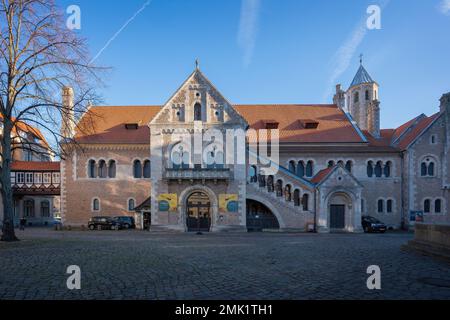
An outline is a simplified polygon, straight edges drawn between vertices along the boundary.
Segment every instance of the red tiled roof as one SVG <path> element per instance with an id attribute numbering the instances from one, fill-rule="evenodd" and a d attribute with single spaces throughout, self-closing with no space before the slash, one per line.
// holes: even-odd
<path id="1" fill-rule="evenodd" d="M 41 131 L 39 129 L 32 126 L 22 121 L 17 121 L 15 125 L 12 130 L 14 134 L 18 135 L 18 131 L 22 131 L 33 135 L 39 139 L 39 145 L 40 143 L 43 147 L 47 148 L 49 147 L 48 143 L 45 138 Z M 16 118 L 12 117 L 14 118 L 11 118 L 12 121 L 16 121 Z M 3 117 L 0 113 L 0 119 L 3 119 Z"/>
<path id="2" fill-rule="evenodd" d="M 11 170 L 14 171 L 60 171 L 60 162 L 34 162 L 18 161 L 14 161 L 11 166 Z"/>
<path id="3" fill-rule="evenodd" d="M 363 142 L 344 112 L 335 105 L 302 105 L 297 104 L 293 105 L 234 105 L 235 110 L 242 115 L 253 129 L 265 129 L 265 127 L 263 119 L 272 119 L 279 123 L 279 134 L 280 142 L 291 143 L 346 143 Z M 318 122 L 318 127 L 314 129 L 305 129 L 298 120 L 305 119 Z"/>
<path id="4" fill-rule="evenodd" d="M 246 120 L 252 129 L 265 129 L 268 122 L 274 122 L 278 124 L 280 142 L 289 143 L 360 143 L 364 142 L 342 110 L 335 105 L 303 105 L 299 104 L 281 105 L 234 105 L 235 110 Z M 147 125 L 157 114 L 161 110 L 162 106 L 97 106 L 91 108 L 82 118 L 77 126 L 76 141 L 80 143 L 101 143 L 148 144 L 150 139 L 150 133 Z M 376 139 L 367 131 L 363 132 L 368 141 L 368 148 L 383 151 L 393 151 L 406 148 L 439 114 L 430 117 L 420 116 L 413 119 L 395 129 L 382 129 L 380 133 L 381 137 Z M 305 129 L 301 122 L 306 120 L 318 122 L 318 127 L 314 129 Z M 125 129 L 125 123 L 138 123 L 138 130 Z M 401 136 L 398 146 L 391 145 L 393 141 Z"/>
<path id="5" fill-rule="evenodd" d="M 406 132 L 399 142 L 398 146 L 401 150 L 405 150 L 413 141 L 419 137 L 422 133 L 433 121 L 439 117 L 440 113 L 439 112 L 429 117 L 424 117 L 421 119 L 419 121 L 415 126 L 413 126 L 409 132 Z"/>
<path id="6" fill-rule="evenodd" d="M 396 129 L 395 130 L 393 137 L 393 141 L 395 141 L 397 139 L 410 127 L 418 120 L 418 118 L 423 116 L 425 115 L 420 115 L 408 121 Z"/>
<path id="7" fill-rule="evenodd" d="M 160 106 L 98 106 L 91 107 L 78 123 L 75 138 L 78 143 L 110 143 L 119 144 L 123 143 L 130 144 L 148 144 L 150 141 L 150 133 L 148 124 L 161 109 Z M 125 123 L 134 123 L 138 124 L 138 129 L 125 129 Z"/>
<path id="8" fill-rule="evenodd" d="M 329 167 L 318 172 L 311 180 L 312 183 L 317 184 L 321 182 L 333 171 L 336 166 L 332 166 L 334 167 Z"/>
<path id="9" fill-rule="evenodd" d="M 243 116 L 253 129 L 265 129 L 265 124 L 269 121 L 279 123 L 280 135 L 280 142 L 315 143 L 321 143 L 362 142 L 362 140 L 345 115 L 336 105 L 234 105 L 235 110 Z M 149 129 L 147 125 L 160 110 L 162 106 L 113 106 L 109 107 L 91 107 L 88 114 L 83 117 L 77 127 L 76 141 L 80 143 L 137 143 L 142 144 L 149 143 Z M 318 129 L 304 129 L 299 122 L 298 119 L 307 119 L 319 122 Z M 126 130 L 124 123 L 139 123 L 139 130 Z"/>
<path id="10" fill-rule="evenodd" d="M 378 138 L 373 137 L 369 132 L 370 131 L 364 130 L 363 132 L 367 139 L 369 144 L 369 147 L 374 148 L 394 148 L 391 143 L 395 130 L 393 129 L 381 129 L 380 132 L 380 137 Z"/>

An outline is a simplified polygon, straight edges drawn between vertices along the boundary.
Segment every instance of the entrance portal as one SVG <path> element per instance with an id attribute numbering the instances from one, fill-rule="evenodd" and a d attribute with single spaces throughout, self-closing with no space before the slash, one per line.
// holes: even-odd
<path id="1" fill-rule="evenodd" d="M 345 227 L 345 205 L 331 205 L 330 208 L 330 228 L 333 229 L 344 229 Z"/>
<path id="2" fill-rule="evenodd" d="M 195 231 L 200 232 L 209 232 L 211 225 L 211 216 L 210 211 L 211 205 L 209 197 L 205 193 L 199 192 L 195 192 L 188 197 L 187 202 L 187 211 L 186 215 L 187 219 L 187 228 L 189 232 Z"/>

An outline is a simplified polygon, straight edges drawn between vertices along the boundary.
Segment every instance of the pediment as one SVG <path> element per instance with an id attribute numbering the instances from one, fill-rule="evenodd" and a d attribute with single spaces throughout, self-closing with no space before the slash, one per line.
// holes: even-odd
<path id="1" fill-rule="evenodd" d="M 317 185 L 320 187 L 343 186 L 341 187 L 355 188 L 362 187 L 361 183 L 357 180 L 353 174 L 348 171 L 343 167 L 339 166 L 335 166 L 327 176 L 323 178 L 323 180 Z"/>
<path id="2" fill-rule="evenodd" d="M 217 124 L 238 125 L 245 128 L 248 125 L 244 118 L 238 113 L 228 101 L 215 87 L 198 68 L 186 79 L 186 80 L 164 105 L 160 112 L 156 115 L 150 123 L 150 125 L 188 125 L 199 121 L 199 114 L 202 123 L 209 124 Z"/>

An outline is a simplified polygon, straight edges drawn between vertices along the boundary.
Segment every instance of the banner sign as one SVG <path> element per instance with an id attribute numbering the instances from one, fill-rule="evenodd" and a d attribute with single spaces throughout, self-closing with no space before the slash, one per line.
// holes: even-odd
<path id="1" fill-rule="evenodd" d="M 237 212 L 238 210 L 238 195 L 236 194 L 220 194 L 219 197 L 219 211 L 223 213 L 224 212 Z"/>
<path id="2" fill-rule="evenodd" d="M 168 211 L 176 211 L 178 206 L 177 199 L 177 194 L 162 194 L 158 196 L 158 199 L 159 211 L 167 212 Z"/>

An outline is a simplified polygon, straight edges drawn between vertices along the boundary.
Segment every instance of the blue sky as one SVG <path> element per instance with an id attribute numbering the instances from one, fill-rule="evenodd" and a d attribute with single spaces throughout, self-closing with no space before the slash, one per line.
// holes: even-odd
<path id="1" fill-rule="evenodd" d="M 132 105 L 163 104 L 193 70 L 195 58 L 199 58 L 201 69 L 225 96 L 234 104 L 271 103 L 331 103 L 335 83 L 341 83 L 347 88 L 358 68 L 360 52 L 364 54 L 364 65 L 371 75 L 380 85 L 382 128 L 394 127 L 421 113 L 432 114 L 438 110 L 440 95 L 450 90 L 450 0 L 344 0 L 340 1 L 322 0 L 309 1 L 293 0 L 131 0 L 124 1 L 97 0 L 56 0 L 63 9 L 75 3 L 81 10 L 81 30 L 77 31 L 88 40 L 90 51 L 93 57 L 100 53 L 95 63 L 113 68 L 105 79 L 106 87 L 99 90 L 106 105 Z M 364 28 L 367 17 L 366 8 L 373 3 L 381 5 L 381 30 L 368 30 Z M 127 26 L 113 38 L 128 20 Z"/>

